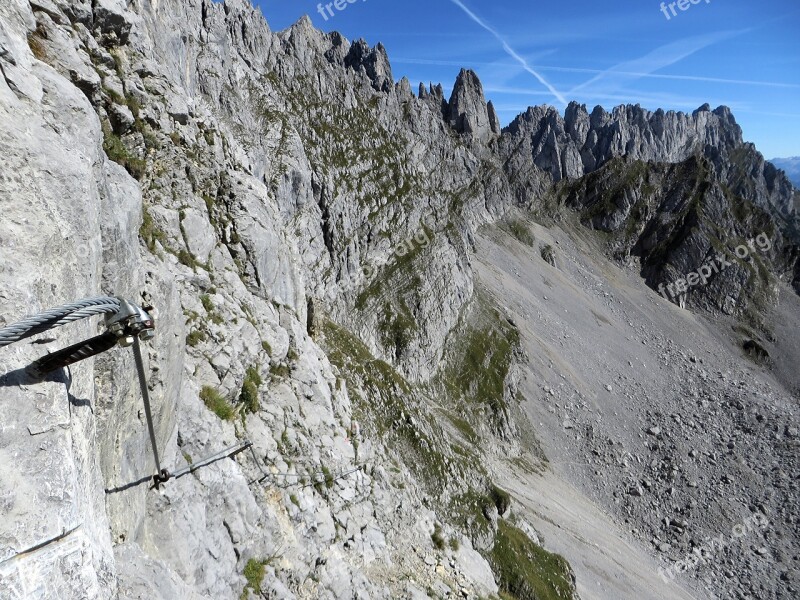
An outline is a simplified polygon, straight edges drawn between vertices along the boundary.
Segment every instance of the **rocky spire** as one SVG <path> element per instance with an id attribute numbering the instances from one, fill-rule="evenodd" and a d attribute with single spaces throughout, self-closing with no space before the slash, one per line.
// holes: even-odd
<path id="1" fill-rule="evenodd" d="M 489 119 L 489 123 L 492 133 L 499 135 L 501 132 L 501 125 L 495 109 L 493 104 L 490 100 L 487 105 L 487 110 Z"/>
<path id="2" fill-rule="evenodd" d="M 373 87 L 378 91 L 388 92 L 395 85 L 387 53 L 383 45 L 379 43 L 371 49 L 365 40 L 360 39 L 352 44 L 348 54 L 345 59 L 345 65 L 357 71 L 365 73 L 372 82 Z"/>
<path id="3" fill-rule="evenodd" d="M 449 124 L 458 132 L 470 134 L 476 139 L 487 140 L 499 131 L 499 121 L 493 108 L 489 109 L 484 96 L 482 86 L 478 77 L 472 70 L 462 69 L 457 78 L 448 105 Z"/>

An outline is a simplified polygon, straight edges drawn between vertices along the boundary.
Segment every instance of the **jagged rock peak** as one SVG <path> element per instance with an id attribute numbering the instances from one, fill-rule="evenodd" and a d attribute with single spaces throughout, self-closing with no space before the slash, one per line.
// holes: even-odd
<path id="1" fill-rule="evenodd" d="M 470 69 L 461 69 L 454 86 L 448 105 L 448 114 L 450 124 L 457 132 L 471 134 L 474 138 L 485 140 L 498 133 L 500 129 L 496 113 L 493 106 L 489 109 L 483 93 L 482 85 L 477 75 Z"/>
<path id="2" fill-rule="evenodd" d="M 396 91 L 399 97 L 404 100 L 409 100 L 413 98 L 413 94 L 409 80 L 404 76 L 395 86 Z"/>
<path id="3" fill-rule="evenodd" d="M 353 43 L 345 59 L 345 65 L 359 72 L 364 72 L 371 81 L 374 88 L 379 91 L 388 92 L 393 88 L 394 84 L 391 68 L 386 50 L 382 43 L 378 43 L 374 48 L 370 48 L 365 40 L 360 39 Z"/>
<path id="4" fill-rule="evenodd" d="M 742 144 L 742 132 L 728 107 L 721 106 L 712 111 L 707 103 L 690 114 L 681 112 L 657 110 L 653 112 L 638 105 L 618 105 L 609 112 L 599 105 L 589 114 L 585 105 L 572 102 L 567 106 L 563 118 L 555 108 L 546 105 L 531 107 L 516 117 L 504 130 L 512 140 L 508 147 L 516 147 L 523 140 L 536 166 L 550 173 L 554 180 L 579 177 L 596 169 L 615 156 L 629 156 L 636 159 L 661 162 L 680 162 L 695 153 L 709 147 L 718 148 L 723 156 Z"/>
<path id="5" fill-rule="evenodd" d="M 228 15 L 238 12 L 263 16 L 259 7 L 251 0 L 224 0 L 224 2 L 219 2 L 216 0 L 202 0 L 202 5 L 209 5 L 216 4 L 222 8 L 227 16 Z M 298 22 L 306 20 L 310 23 L 311 22 L 308 16 L 303 16 Z"/>
<path id="6" fill-rule="evenodd" d="M 501 133 L 501 125 L 499 119 L 492 101 L 487 102 L 487 110 L 489 118 L 491 132 L 498 135 Z"/>
<path id="7" fill-rule="evenodd" d="M 314 27 L 308 16 L 304 16 L 289 27 L 281 31 L 277 35 L 287 49 L 291 48 L 292 53 L 310 68 L 313 63 L 313 57 L 323 55 L 333 46 L 336 46 L 337 38 L 332 34 L 328 34 Z"/>
<path id="8" fill-rule="evenodd" d="M 324 32 L 314 27 L 313 23 L 307 15 L 303 15 L 301 18 L 287 28 L 278 33 L 290 37 L 302 37 L 306 39 L 318 38 L 322 38 L 326 36 Z"/>
<path id="9" fill-rule="evenodd" d="M 308 15 L 304 15 L 299 19 L 290 27 L 295 28 L 301 30 L 311 30 L 315 29 L 312 21 Z"/>

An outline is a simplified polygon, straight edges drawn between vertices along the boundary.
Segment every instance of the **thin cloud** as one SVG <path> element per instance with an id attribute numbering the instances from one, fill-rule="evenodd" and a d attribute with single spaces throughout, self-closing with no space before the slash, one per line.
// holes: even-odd
<path id="1" fill-rule="evenodd" d="M 485 67 L 495 67 L 499 66 L 508 67 L 519 69 L 519 64 L 515 61 L 506 61 L 502 60 L 492 61 L 477 61 L 461 59 L 450 60 L 446 59 L 408 58 L 400 57 L 392 59 L 392 63 L 440 66 L 453 66 L 460 67 L 466 64 Z M 549 49 L 535 54 L 538 59 L 552 54 L 557 51 L 553 49 Z"/>
<path id="2" fill-rule="evenodd" d="M 603 80 L 603 91 L 615 90 L 631 79 L 647 75 L 676 63 L 707 47 L 745 32 L 746 31 L 735 31 L 719 32 L 706 35 L 683 39 L 658 48 L 639 58 L 619 64 L 599 73 L 594 77 L 570 90 L 570 95 L 589 87 Z"/>
<path id="3" fill-rule="evenodd" d="M 621 71 L 614 70 L 614 73 L 618 75 L 635 77 L 640 78 L 650 78 L 674 80 L 681 80 L 742 85 L 787 88 L 800 88 L 798 84 L 749 80 L 742 80 L 708 77 L 704 76 L 670 75 L 643 72 Z M 608 73 L 608 70 L 581 69 L 575 68 L 546 67 L 536 66 L 541 70 L 546 70 L 570 72 L 599 73 L 598 74 Z"/>
<path id="4" fill-rule="evenodd" d="M 488 32 L 500 42 L 505 52 L 521 65 L 523 69 L 532 75 L 543 85 L 547 88 L 550 92 L 562 105 L 566 106 L 567 102 L 564 96 L 562 95 L 546 80 L 534 69 L 529 65 L 525 59 L 516 52 L 496 30 L 486 23 L 475 14 L 459 0 L 451 0 L 451 2 L 457 6 L 474 22 Z"/>
<path id="5" fill-rule="evenodd" d="M 750 114 L 781 117 L 790 118 L 795 118 L 800 119 L 800 114 L 783 113 L 769 112 L 756 111 L 744 109 L 738 109 L 737 112 Z"/>
<path id="6" fill-rule="evenodd" d="M 784 88 L 800 88 L 800 84 L 751 80 L 744 80 L 720 78 L 702 76 L 674 75 L 627 71 L 614 71 L 615 74 L 643 78 L 695 81 L 715 83 Z M 463 66 L 465 61 L 409 58 L 393 58 L 391 63 L 442 66 Z M 539 65 L 532 65 L 533 68 L 539 71 L 547 71 L 594 74 L 604 74 L 609 70 Z M 503 65 L 511 66 L 517 63 L 485 62 L 467 61 L 471 65 L 485 67 Z"/>
<path id="7" fill-rule="evenodd" d="M 488 93 L 508 94 L 515 95 L 549 96 L 550 96 L 550 93 L 543 90 L 535 89 L 512 87 L 504 86 L 486 85 L 483 90 Z"/>

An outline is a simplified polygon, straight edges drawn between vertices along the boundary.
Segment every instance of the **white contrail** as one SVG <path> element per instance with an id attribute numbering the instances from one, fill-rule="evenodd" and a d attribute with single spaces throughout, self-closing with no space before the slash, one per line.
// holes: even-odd
<path id="1" fill-rule="evenodd" d="M 698 76 L 658 74 L 645 72 L 627 71 L 613 71 L 614 74 L 648 78 L 695 81 L 713 83 L 719 83 L 743 85 L 785 88 L 798 88 L 800 85 L 786 83 L 749 80 L 743 80 Z M 594 73 L 606 73 L 607 71 L 589 69 L 563 68 L 553 67 L 546 70 Z"/>
<path id="2" fill-rule="evenodd" d="M 488 32 L 500 42 L 505 52 L 520 64 L 524 70 L 534 76 L 540 83 L 546 87 L 555 98 L 564 106 L 568 104 L 566 99 L 547 81 L 535 70 L 528 64 L 526 60 L 515 51 L 498 32 L 476 15 L 459 0 L 451 0 L 451 2 L 460 8 L 470 19 Z"/>
<path id="3" fill-rule="evenodd" d="M 684 75 L 672 75 L 633 71 L 615 71 L 614 74 L 631 76 L 643 78 L 696 81 L 702 82 L 785 88 L 800 88 L 800 84 L 751 80 L 746 80 Z M 393 57 L 391 63 L 448 66 L 463 66 L 463 61 L 455 61 L 445 60 Z M 594 74 L 607 74 L 607 69 L 596 69 L 534 65 L 533 68 L 543 71 L 547 71 Z M 507 63 L 477 62 L 471 62 L 470 65 L 489 67 L 506 64 Z"/>
<path id="4" fill-rule="evenodd" d="M 662 46 L 641 57 L 618 64 L 596 75 L 587 81 L 571 89 L 569 93 L 574 94 L 598 81 L 616 76 L 627 77 L 640 77 L 668 67 L 679 62 L 695 53 L 719 42 L 739 35 L 749 30 L 741 30 L 739 31 L 723 31 L 682 39 Z M 614 87 L 613 82 L 604 84 L 606 90 Z"/>

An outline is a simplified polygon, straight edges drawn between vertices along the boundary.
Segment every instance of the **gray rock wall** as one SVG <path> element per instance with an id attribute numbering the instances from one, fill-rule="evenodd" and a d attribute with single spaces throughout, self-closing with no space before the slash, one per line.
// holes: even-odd
<path id="1" fill-rule="evenodd" d="M 0 152 L 3 158 L 0 198 L 3 215 L 0 232 L 3 320 L 7 322 L 73 299 L 96 296 L 102 292 L 103 255 L 102 200 L 106 188 L 119 183 L 118 170 L 110 167 L 102 151 L 99 120 L 86 96 L 49 66 L 35 59 L 25 37 L 37 27 L 28 3 L 12 1 L 0 6 L 0 123 Z M 112 598 L 115 586 L 115 566 L 104 499 L 100 449 L 102 444 L 94 412 L 97 399 L 91 362 L 43 383 L 32 385 L 21 370 L 31 361 L 59 345 L 22 343 L 3 349 L 0 452 L 3 468 L 0 489 L 3 518 L 0 527 L 0 591 L 7 598 L 76 597 Z M 95 334 L 88 321 L 65 328 L 57 341 L 65 346 Z M 20 553 L 51 541 L 39 551 L 26 555 Z"/>

